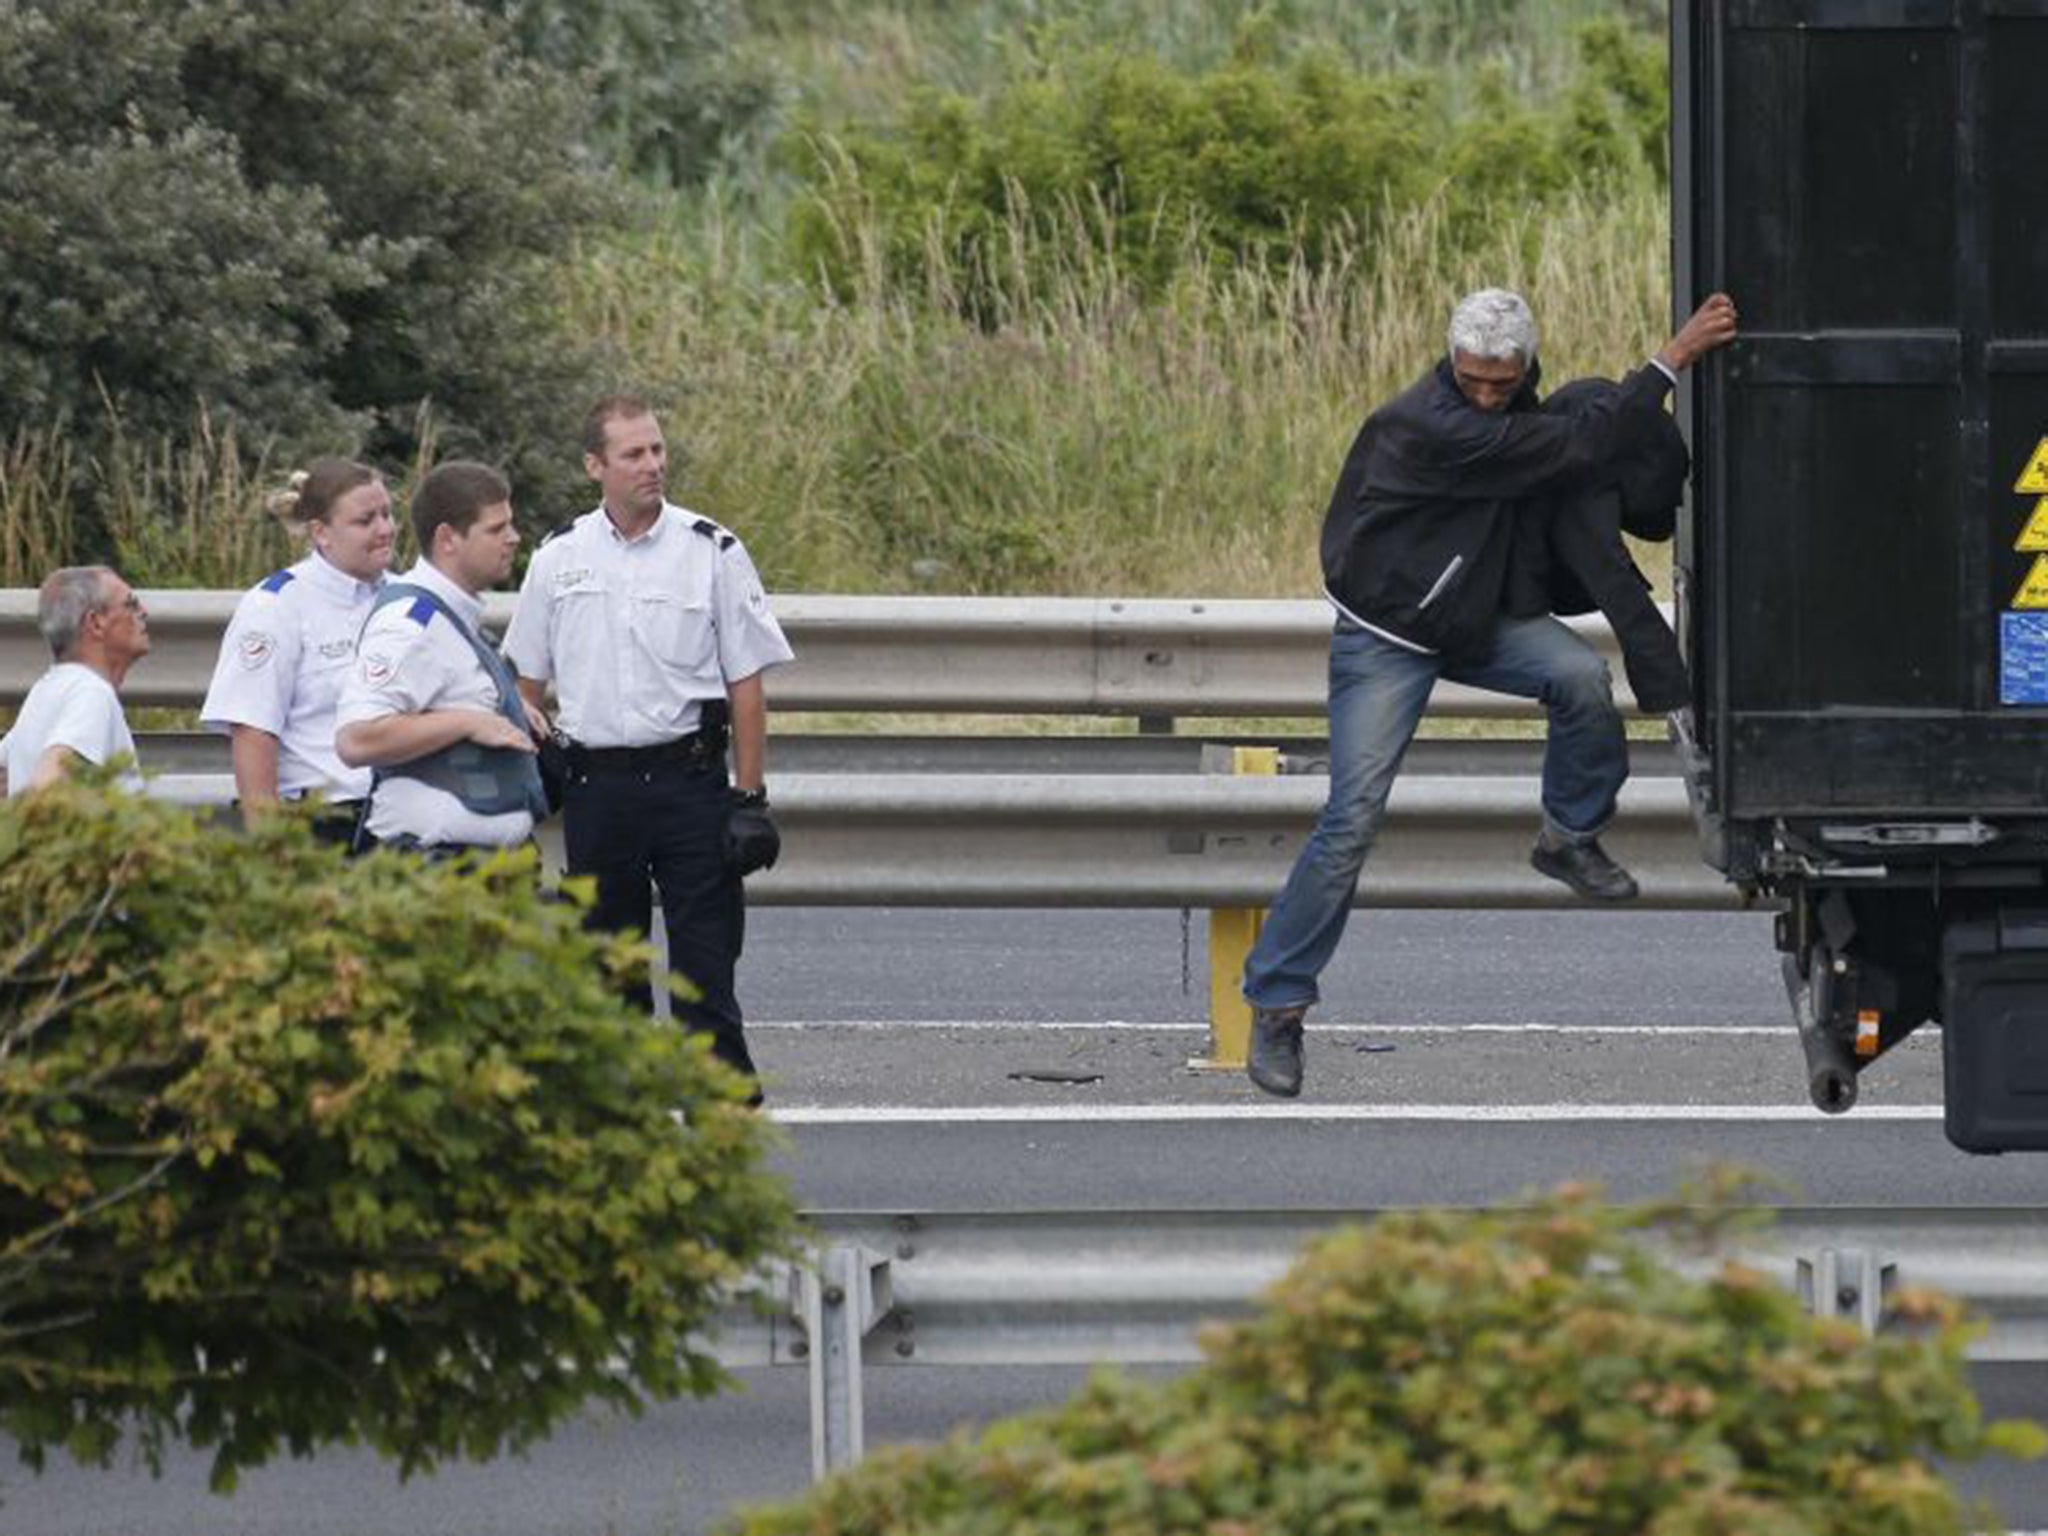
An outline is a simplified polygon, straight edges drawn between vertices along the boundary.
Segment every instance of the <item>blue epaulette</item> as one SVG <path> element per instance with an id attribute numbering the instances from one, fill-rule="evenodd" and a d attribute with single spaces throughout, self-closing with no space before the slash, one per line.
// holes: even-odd
<path id="1" fill-rule="evenodd" d="M 260 584 L 260 590 L 276 594 L 296 578 L 290 569 L 282 569 L 272 574 Z"/>
<path id="2" fill-rule="evenodd" d="M 436 604 L 431 598 L 423 596 L 414 599 L 407 611 L 407 617 L 423 627 L 428 626 L 436 610 Z"/>
<path id="3" fill-rule="evenodd" d="M 575 526 L 576 520 L 572 519 L 556 526 L 543 536 L 539 542 L 539 547 L 544 546 L 555 539 L 571 531 Z"/>
<path id="4" fill-rule="evenodd" d="M 704 537 L 714 540 L 721 551 L 728 549 L 738 542 L 736 536 L 709 519 L 700 517 L 692 522 L 693 531 Z"/>

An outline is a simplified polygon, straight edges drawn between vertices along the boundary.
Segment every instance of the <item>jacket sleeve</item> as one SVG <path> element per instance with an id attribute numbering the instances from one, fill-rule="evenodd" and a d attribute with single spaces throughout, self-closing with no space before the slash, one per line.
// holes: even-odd
<path id="1" fill-rule="evenodd" d="M 1658 366 L 1649 363 L 1629 374 L 1606 401 L 1592 402 L 1570 417 L 1533 411 L 1489 415 L 1478 411 L 1460 412 L 1455 428 L 1442 439 L 1443 454 L 1434 466 L 1440 480 L 1436 493 L 1459 500 L 1520 500 L 1572 486 L 1607 465 L 1636 437 L 1651 431 L 1671 381 Z"/>

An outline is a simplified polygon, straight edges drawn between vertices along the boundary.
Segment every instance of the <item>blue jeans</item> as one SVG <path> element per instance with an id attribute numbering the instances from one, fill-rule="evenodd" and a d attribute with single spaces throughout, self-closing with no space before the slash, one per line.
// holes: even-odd
<path id="1" fill-rule="evenodd" d="M 1329 720 L 1331 751 L 1329 799 L 1245 965 L 1243 992 L 1254 1007 L 1301 1007 L 1319 1000 L 1317 979 L 1335 951 L 1351 909 L 1359 876 L 1383 818 L 1389 791 L 1438 677 L 1543 702 L 1549 723 L 1542 782 L 1543 825 L 1553 836 L 1582 843 L 1598 835 L 1609 821 L 1628 768 L 1626 737 L 1606 665 L 1596 652 L 1555 618 L 1500 619 L 1490 653 L 1476 662 L 1455 662 L 1410 651 L 1354 626 L 1339 628 L 1331 643 Z"/>

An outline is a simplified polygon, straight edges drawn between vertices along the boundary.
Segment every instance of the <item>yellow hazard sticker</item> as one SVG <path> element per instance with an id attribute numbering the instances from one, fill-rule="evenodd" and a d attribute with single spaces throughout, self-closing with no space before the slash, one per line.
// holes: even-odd
<path id="1" fill-rule="evenodd" d="M 2048 555 L 2037 555 L 2027 575 L 2008 606 L 2014 610 L 2033 610 L 2048 609 Z"/>
<path id="2" fill-rule="evenodd" d="M 2037 445 L 2033 453 L 2017 479 L 2014 488 L 2016 494 L 2048 494 L 2048 437 L 2044 437 Z"/>
<path id="3" fill-rule="evenodd" d="M 2015 540 L 2013 547 L 2016 551 L 2026 553 L 2048 552 L 2048 494 L 2038 500 L 2023 528 Z"/>

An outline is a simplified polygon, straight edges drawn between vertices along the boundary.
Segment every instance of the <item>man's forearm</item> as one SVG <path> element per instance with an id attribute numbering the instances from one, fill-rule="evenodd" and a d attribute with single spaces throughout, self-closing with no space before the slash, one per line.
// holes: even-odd
<path id="1" fill-rule="evenodd" d="M 28 785 L 29 790 L 40 789 L 59 782 L 68 777 L 75 763 L 86 761 L 82 756 L 70 748 L 62 745 L 53 745 L 46 748 L 38 759 Z"/>
<path id="2" fill-rule="evenodd" d="M 731 715 L 733 779 L 736 787 L 745 790 L 762 788 L 765 781 L 766 703 L 759 673 L 728 686 Z"/>
<path id="3" fill-rule="evenodd" d="M 470 738 L 474 728 L 472 712 L 459 710 L 432 710 L 419 713 L 391 715 L 341 726 L 336 737 L 337 755 L 350 767 L 386 767 L 409 762 Z"/>
<path id="4" fill-rule="evenodd" d="M 253 726 L 235 725 L 231 732 L 231 758 L 237 797 L 244 807 L 268 806 L 279 799 L 279 742 L 277 736 Z"/>

